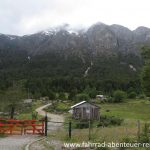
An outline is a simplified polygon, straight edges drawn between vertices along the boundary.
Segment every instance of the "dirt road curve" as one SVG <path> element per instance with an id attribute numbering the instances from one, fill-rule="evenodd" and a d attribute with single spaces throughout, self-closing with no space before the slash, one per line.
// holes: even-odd
<path id="1" fill-rule="evenodd" d="M 48 120 L 52 122 L 48 122 L 48 128 L 49 132 L 51 130 L 56 130 L 62 126 L 62 123 L 53 123 L 56 122 L 64 122 L 64 116 L 63 115 L 59 115 L 55 114 L 47 113 Z M 51 103 L 40 107 L 36 109 L 36 113 L 37 111 L 39 115 L 45 116 L 46 113 L 45 112 L 43 109 L 51 105 Z"/>

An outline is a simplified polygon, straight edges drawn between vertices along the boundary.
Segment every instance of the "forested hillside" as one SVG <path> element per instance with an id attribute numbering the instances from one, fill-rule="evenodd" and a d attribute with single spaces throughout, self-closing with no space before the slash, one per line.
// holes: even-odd
<path id="1" fill-rule="evenodd" d="M 116 25 L 109 26 L 101 23 L 97 23 L 86 30 L 81 30 L 74 32 L 69 31 L 66 26 L 63 27 L 40 32 L 32 35 L 18 36 L 0 34 L 0 89 L 4 91 L 13 86 L 14 82 L 22 81 L 24 88 L 29 90 L 32 96 L 34 97 L 46 96 L 53 92 L 82 93 L 86 88 L 94 89 L 98 92 L 111 94 L 114 90 L 119 89 L 127 91 L 133 88 L 137 93 L 141 92 L 140 78 L 139 76 L 143 62 L 140 54 L 140 50 L 143 45 L 150 45 L 150 29 L 144 27 L 140 27 L 133 31 L 130 30 L 122 26 Z"/>

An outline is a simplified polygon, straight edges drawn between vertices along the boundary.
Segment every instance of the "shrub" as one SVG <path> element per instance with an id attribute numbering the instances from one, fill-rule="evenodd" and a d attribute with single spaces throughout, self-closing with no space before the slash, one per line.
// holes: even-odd
<path id="1" fill-rule="evenodd" d="M 80 122 L 75 122 L 77 121 L 73 122 L 73 128 L 78 129 L 90 128 L 89 127 L 89 122 L 86 120 L 80 120 Z M 91 123 L 92 125 L 92 122 Z"/>
<path id="2" fill-rule="evenodd" d="M 150 141 L 149 133 L 150 131 L 149 130 L 150 124 L 145 123 L 143 130 L 139 137 L 139 142 L 144 143 L 149 143 Z"/>
<path id="3" fill-rule="evenodd" d="M 54 100 L 56 97 L 56 96 L 54 92 L 50 90 L 49 92 L 48 90 L 48 96 L 50 100 Z"/>
<path id="4" fill-rule="evenodd" d="M 142 134 L 141 133 L 139 142 L 142 143 L 149 143 L 150 141 L 150 139 L 148 135 Z"/>
<path id="5" fill-rule="evenodd" d="M 120 126 L 123 121 L 123 119 L 117 118 L 113 116 L 101 116 L 100 121 L 98 124 L 98 128 L 99 126 L 103 126 L 108 127 L 106 126 L 116 125 Z"/>
<path id="6" fill-rule="evenodd" d="M 76 95 L 76 99 L 79 103 L 79 101 L 84 101 L 84 100 L 88 101 L 89 100 L 89 96 L 88 95 L 84 93 L 81 93 Z"/>
<path id="7" fill-rule="evenodd" d="M 113 97 L 108 97 L 107 100 L 108 103 L 112 103 L 113 101 Z"/>
<path id="8" fill-rule="evenodd" d="M 75 93 L 71 92 L 72 93 L 69 93 L 68 99 L 70 100 L 74 100 L 75 98 Z"/>
<path id="9" fill-rule="evenodd" d="M 95 98 L 98 93 L 96 89 L 97 88 L 94 88 L 90 90 L 89 93 L 90 98 Z"/>
<path id="10" fill-rule="evenodd" d="M 126 97 L 126 93 L 124 91 L 118 90 L 114 92 L 113 95 L 113 102 L 122 102 Z"/>
<path id="11" fill-rule="evenodd" d="M 140 99 L 145 99 L 145 95 L 143 94 L 141 94 L 137 97 Z"/>
<path id="12" fill-rule="evenodd" d="M 66 100 L 66 96 L 65 93 L 61 92 L 59 94 L 59 99 L 64 100 Z"/>
<path id="13" fill-rule="evenodd" d="M 84 123 L 86 122 L 81 122 L 75 125 L 77 126 L 74 128 L 79 129 L 89 128 L 89 126 L 88 122 Z"/>
<path id="14" fill-rule="evenodd" d="M 132 98 L 130 99 L 135 98 L 136 98 L 136 92 L 132 92 L 128 93 L 128 98 Z"/>
<path id="15" fill-rule="evenodd" d="M 58 103 L 56 107 L 56 111 L 59 112 L 68 112 L 69 108 L 68 104 L 64 103 Z"/>
<path id="16" fill-rule="evenodd" d="M 65 113 L 69 111 L 70 107 L 71 106 L 67 103 L 61 102 L 56 102 L 56 101 L 52 103 L 53 104 L 43 110 L 46 110 L 47 112 L 51 112 L 59 114 L 61 113 Z"/>

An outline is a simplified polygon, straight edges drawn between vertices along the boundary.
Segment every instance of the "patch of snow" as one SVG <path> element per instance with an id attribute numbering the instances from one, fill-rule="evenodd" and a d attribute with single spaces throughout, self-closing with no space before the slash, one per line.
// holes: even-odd
<path id="1" fill-rule="evenodd" d="M 71 34 L 79 35 L 80 34 L 76 31 L 70 30 L 67 31 Z"/>
<path id="2" fill-rule="evenodd" d="M 47 31 L 44 31 L 41 33 L 48 36 L 53 34 L 55 32 L 51 31 L 45 30 Z"/>
<path id="3" fill-rule="evenodd" d="M 56 33 L 60 30 L 57 28 L 52 27 L 48 29 L 41 32 L 43 34 L 48 36 L 52 35 L 56 35 Z"/>
<path id="4" fill-rule="evenodd" d="M 17 38 L 15 36 L 7 35 L 7 37 L 11 40 L 13 40 Z"/>

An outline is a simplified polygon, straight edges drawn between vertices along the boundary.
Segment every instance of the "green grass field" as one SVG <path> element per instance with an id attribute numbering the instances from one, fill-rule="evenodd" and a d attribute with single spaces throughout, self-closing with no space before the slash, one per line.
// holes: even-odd
<path id="1" fill-rule="evenodd" d="M 150 120 L 150 101 L 146 100 L 128 100 L 128 101 L 121 103 L 112 103 L 100 104 L 101 109 L 101 113 L 102 115 L 106 115 L 118 117 L 129 120 L 131 119 L 132 120 L 140 120 L 145 122 L 149 122 Z M 110 111 L 107 111 L 108 110 Z"/>

